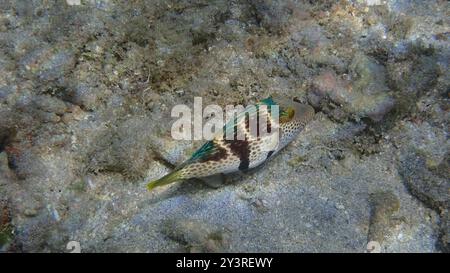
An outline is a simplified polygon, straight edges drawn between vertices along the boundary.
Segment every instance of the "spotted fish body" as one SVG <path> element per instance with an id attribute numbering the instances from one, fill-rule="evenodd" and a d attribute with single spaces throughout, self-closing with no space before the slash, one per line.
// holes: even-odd
<path id="1" fill-rule="evenodd" d="M 279 105 L 279 135 L 267 134 L 262 136 L 258 133 L 255 135 L 250 133 L 249 120 L 253 117 L 238 118 L 224 126 L 224 132 L 230 127 L 235 131 L 234 139 L 228 140 L 224 134 L 220 134 L 212 140 L 207 142 L 194 153 L 187 161 L 183 163 L 172 172 L 160 179 L 148 183 L 147 188 L 150 190 L 156 187 L 182 180 L 206 177 L 218 174 L 225 174 L 237 171 L 244 171 L 259 166 L 277 153 L 289 143 L 301 132 L 304 127 L 314 116 L 314 110 L 311 106 L 282 98 L 274 99 L 270 97 L 256 105 L 257 112 L 255 116 L 267 115 L 268 129 L 270 132 L 270 126 L 275 123 L 269 110 L 264 111 L 258 106 L 265 105 L 269 106 L 274 105 Z M 245 138 L 241 141 L 235 136 L 238 128 L 244 133 Z M 267 149 L 274 140 L 273 137 L 277 137 L 278 144 L 271 149 Z"/>

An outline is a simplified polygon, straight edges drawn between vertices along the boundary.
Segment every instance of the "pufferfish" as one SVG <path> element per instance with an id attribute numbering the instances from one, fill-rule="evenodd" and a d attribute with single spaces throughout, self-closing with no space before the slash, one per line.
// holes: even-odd
<path id="1" fill-rule="evenodd" d="M 207 142 L 196 151 L 191 157 L 168 174 L 161 178 L 153 181 L 147 184 L 148 190 L 175 182 L 194 178 L 198 178 L 208 182 L 207 178 L 216 177 L 220 177 L 224 174 L 240 171 L 245 171 L 259 166 L 271 158 L 281 150 L 294 139 L 313 118 L 315 114 L 314 109 L 309 105 L 285 98 L 277 98 L 275 99 L 271 96 L 256 104 L 253 112 L 243 112 L 225 125 L 222 132 L 218 134 L 211 140 Z M 267 130 L 270 132 L 272 126 L 276 124 L 278 129 L 278 134 L 270 134 L 260 135 L 258 131 L 256 135 L 249 125 L 251 119 L 257 118 L 266 114 Z M 272 105 L 278 105 L 278 115 L 273 115 L 270 110 Z M 234 137 L 230 139 L 224 135 L 231 128 L 234 132 Z M 267 149 L 273 141 L 273 136 L 277 136 L 277 145 L 273 146 L 273 149 Z M 238 138 L 236 133 L 240 128 L 244 134 L 244 138 Z M 278 117 L 278 121 L 274 121 L 273 117 Z M 265 104 L 268 107 L 260 107 Z M 268 110 L 262 111 L 263 108 Z"/>

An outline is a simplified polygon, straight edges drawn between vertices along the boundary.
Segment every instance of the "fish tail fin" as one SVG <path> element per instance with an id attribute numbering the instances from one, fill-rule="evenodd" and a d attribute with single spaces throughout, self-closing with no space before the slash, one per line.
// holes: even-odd
<path id="1" fill-rule="evenodd" d="M 147 189 L 150 191 L 157 187 L 169 184 L 183 179 L 183 178 L 179 169 L 178 171 L 174 171 L 170 173 L 159 179 L 152 181 L 147 184 Z"/>

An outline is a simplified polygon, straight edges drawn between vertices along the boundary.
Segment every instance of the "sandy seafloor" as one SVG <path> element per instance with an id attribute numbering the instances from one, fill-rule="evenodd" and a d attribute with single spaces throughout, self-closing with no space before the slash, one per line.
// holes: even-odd
<path id="1" fill-rule="evenodd" d="M 65 252 L 68 241 L 80 242 L 81 252 L 367 252 L 367 242 L 375 241 L 381 252 L 449 252 L 449 247 L 449 69 L 449 1 L 413 0 L 271 1 L 267 0 L 243 1 L 169 0 L 137 1 L 93 0 L 49 1 L 1 0 L 0 9 L 0 252 Z M 177 104 L 192 105 L 194 97 L 202 97 L 204 105 L 252 104 L 274 93 L 300 100 L 313 106 L 317 113 L 298 138 L 272 160 L 256 171 L 228 176 L 225 183 L 216 189 L 196 180 L 173 184 L 148 193 L 145 188 L 146 181 L 158 178 L 170 171 L 170 164 L 180 164 L 202 143 L 172 140 L 170 110 Z"/>

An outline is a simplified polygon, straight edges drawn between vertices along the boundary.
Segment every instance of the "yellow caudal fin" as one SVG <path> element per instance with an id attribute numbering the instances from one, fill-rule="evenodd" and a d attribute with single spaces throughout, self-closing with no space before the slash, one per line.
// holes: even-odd
<path id="1" fill-rule="evenodd" d="M 150 191 L 157 187 L 169 184 L 175 182 L 179 180 L 182 180 L 180 173 L 180 171 L 174 171 L 157 180 L 152 181 L 147 184 L 147 189 Z"/>

